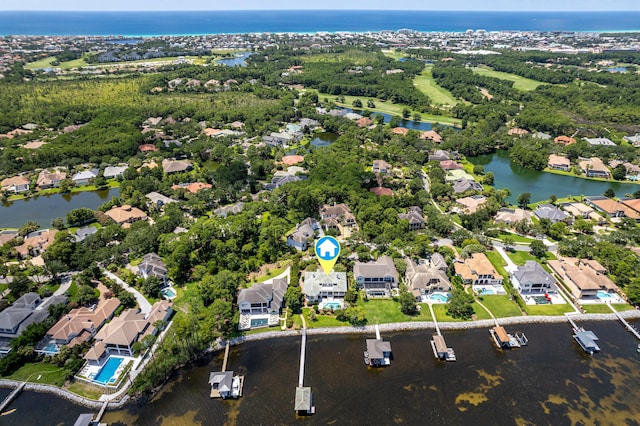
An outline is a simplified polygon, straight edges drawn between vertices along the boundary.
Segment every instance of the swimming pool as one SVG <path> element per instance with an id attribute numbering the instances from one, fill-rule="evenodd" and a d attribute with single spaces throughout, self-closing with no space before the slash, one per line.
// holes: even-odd
<path id="1" fill-rule="evenodd" d="M 102 385 L 113 384 L 117 380 L 117 376 L 115 374 L 116 371 L 120 366 L 124 360 L 124 358 L 110 357 L 101 369 L 92 380 L 93 381 Z"/>
<path id="2" fill-rule="evenodd" d="M 251 327 L 258 327 L 267 326 L 268 324 L 268 319 L 264 318 L 253 318 L 250 323 Z"/>
<path id="3" fill-rule="evenodd" d="M 604 291 L 598 291 L 597 293 L 597 297 L 601 299 L 609 299 L 613 297 L 612 295 Z"/>
<path id="4" fill-rule="evenodd" d="M 484 289 L 484 288 L 478 293 L 481 295 L 494 295 L 497 293 L 492 289 Z"/>
<path id="5" fill-rule="evenodd" d="M 330 309 L 337 310 L 342 309 L 342 306 L 340 302 L 324 302 L 323 305 L 323 309 Z"/>
<path id="6" fill-rule="evenodd" d="M 53 343 L 49 343 L 42 349 L 48 353 L 57 353 L 59 352 L 59 348 Z"/>
<path id="7" fill-rule="evenodd" d="M 434 293 L 429 296 L 429 300 L 430 299 L 434 301 L 442 303 L 446 303 L 449 299 L 449 295 L 447 295 L 440 293 Z"/>
<path id="8" fill-rule="evenodd" d="M 169 299 L 171 299 L 175 298 L 177 294 L 176 293 L 171 287 L 169 287 L 162 290 L 161 293 Z"/>

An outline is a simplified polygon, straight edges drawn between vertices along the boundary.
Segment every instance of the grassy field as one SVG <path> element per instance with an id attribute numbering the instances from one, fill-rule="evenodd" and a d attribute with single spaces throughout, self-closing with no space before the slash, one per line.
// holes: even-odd
<path id="1" fill-rule="evenodd" d="M 88 66 L 89 64 L 82 58 L 70 61 L 62 62 L 56 66 L 51 64 L 58 59 L 54 56 L 50 56 L 42 59 L 25 65 L 25 68 L 31 70 L 41 68 L 59 68 L 65 70 L 75 68 Z"/>
<path id="2" fill-rule="evenodd" d="M 496 269 L 499 274 L 503 276 L 503 278 L 508 278 L 509 276 L 505 269 L 506 263 L 499 253 L 493 251 L 489 251 L 485 253 L 487 257 L 492 264 Z"/>
<path id="3" fill-rule="evenodd" d="M 91 399 L 98 400 L 102 394 L 102 391 L 97 386 L 93 386 L 87 383 L 79 381 L 70 384 L 67 388 L 70 391 L 76 394 L 84 396 Z"/>
<path id="4" fill-rule="evenodd" d="M 540 261 L 529 253 L 530 252 L 519 251 L 513 252 L 507 252 L 508 257 L 517 265 L 524 265 L 527 260 L 533 260 L 538 262 Z M 551 253 L 547 252 L 546 257 L 549 260 L 556 260 L 556 257 Z"/>
<path id="5" fill-rule="evenodd" d="M 56 365 L 44 363 L 27 363 L 7 378 L 12 380 L 27 381 L 37 383 L 50 384 L 58 386 L 62 386 L 63 383 L 68 372 L 65 368 L 56 366 Z"/>
<path id="6" fill-rule="evenodd" d="M 336 96 L 323 93 L 318 93 L 319 99 L 323 100 L 325 98 L 335 102 L 339 106 L 348 108 L 352 108 L 353 101 L 357 99 L 361 100 L 365 106 L 368 99 L 373 100 L 377 108 L 365 108 L 374 113 L 377 112 L 400 116 L 402 115 L 402 111 L 405 107 L 404 105 L 396 104 L 389 102 L 385 102 L 375 98 L 356 96 L 344 96 L 346 102 L 342 103 L 335 101 Z M 433 115 L 420 113 L 423 122 L 429 122 L 453 125 L 461 125 L 461 120 L 450 117 Z"/>
<path id="7" fill-rule="evenodd" d="M 528 315 L 535 316 L 555 316 L 562 315 L 565 313 L 574 311 L 570 304 L 549 304 L 547 305 L 527 305 L 526 310 Z"/>
<path id="8" fill-rule="evenodd" d="M 430 98 L 433 103 L 442 105 L 455 106 L 459 101 L 447 90 L 438 85 L 434 80 L 431 73 L 431 67 L 427 67 L 421 74 L 414 79 L 414 84 L 419 90 Z"/>
<path id="9" fill-rule="evenodd" d="M 138 61 L 131 61 L 107 63 L 103 63 L 89 64 L 82 58 L 70 61 L 62 62 L 56 66 L 51 64 L 58 59 L 54 56 L 50 56 L 34 62 L 25 65 L 25 68 L 31 70 L 41 68 L 59 68 L 63 70 L 68 70 L 73 68 L 77 68 L 91 66 L 102 68 L 126 65 L 134 65 L 146 63 L 175 61 L 179 57 L 154 58 Z M 184 58 L 193 60 L 193 63 L 199 65 L 205 64 L 210 57 L 188 56 Z"/>
<path id="10" fill-rule="evenodd" d="M 502 240 L 506 237 L 512 238 L 511 239 L 516 243 L 530 243 L 535 240 L 532 238 L 526 237 L 519 235 L 511 233 L 504 233 L 498 235 L 498 238 Z"/>
<path id="11" fill-rule="evenodd" d="M 611 309 L 607 305 L 603 304 L 583 304 L 582 306 L 584 310 L 588 313 L 592 313 L 596 314 L 600 313 L 607 314 L 612 313 Z M 635 308 L 628 304 L 611 304 L 617 311 L 622 311 L 631 310 Z"/>
<path id="12" fill-rule="evenodd" d="M 359 301 L 358 303 L 365 311 L 365 316 L 368 324 L 377 324 L 414 321 L 432 321 L 430 313 L 426 306 L 422 308 L 418 315 L 411 317 L 402 313 L 400 310 L 400 304 L 394 300 L 386 299 L 377 299 L 379 300 Z"/>
<path id="13" fill-rule="evenodd" d="M 488 296 L 482 296 L 480 299 L 483 305 L 484 305 L 492 312 L 495 317 L 500 318 L 521 316 L 522 314 L 518 306 L 514 302 L 510 300 L 510 296 L 506 295 L 490 295 Z"/>
<path id="14" fill-rule="evenodd" d="M 484 76 L 498 78 L 504 80 L 514 81 L 514 88 L 525 91 L 530 91 L 535 89 L 543 83 L 538 81 L 522 77 L 514 74 L 496 71 L 491 68 L 487 67 L 481 67 L 477 68 L 473 68 L 473 72 Z"/>

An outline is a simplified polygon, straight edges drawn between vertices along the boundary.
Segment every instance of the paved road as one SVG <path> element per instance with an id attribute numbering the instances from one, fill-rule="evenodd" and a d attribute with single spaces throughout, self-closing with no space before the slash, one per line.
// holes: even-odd
<path id="1" fill-rule="evenodd" d="M 126 291 L 132 294 L 135 298 L 139 306 L 141 312 L 145 314 L 145 315 L 149 313 L 151 309 L 151 305 L 149 301 L 138 291 L 130 286 L 124 281 L 112 273 L 105 269 L 101 268 L 102 271 L 105 276 L 121 285 Z"/>
<path id="2" fill-rule="evenodd" d="M 70 275 L 66 275 L 61 279 L 61 283 L 59 287 L 53 294 L 54 296 L 63 295 L 66 293 L 70 286 L 72 281 L 72 276 Z"/>

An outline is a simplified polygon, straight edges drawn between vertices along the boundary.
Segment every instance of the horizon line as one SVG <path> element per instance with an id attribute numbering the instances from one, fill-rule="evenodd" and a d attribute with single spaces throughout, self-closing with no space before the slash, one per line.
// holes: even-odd
<path id="1" fill-rule="evenodd" d="M 606 9 L 599 9 L 579 10 L 571 9 L 549 10 L 525 10 L 503 9 L 493 9 L 489 10 L 483 9 L 412 9 L 408 8 L 392 9 L 365 9 L 357 8 L 349 9 L 345 8 L 343 9 L 190 9 L 186 10 L 178 9 L 157 9 L 150 10 L 138 9 L 110 9 L 104 10 L 82 9 L 65 9 L 61 10 L 55 9 L 0 9 L 0 13 L 5 12 L 111 12 L 143 12 L 147 13 L 160 12 L 303 12 L 326 11 L 348 11 L 369 12 L 373 11 L 390 12 L 495 12 L 503 12 L 530 13 L 534 12 L 543 13 L 596 13 L 608 12 L 612 13 L 629 12 L 640 12 L 640 9 L 619 9 L 614 10 Z"/>

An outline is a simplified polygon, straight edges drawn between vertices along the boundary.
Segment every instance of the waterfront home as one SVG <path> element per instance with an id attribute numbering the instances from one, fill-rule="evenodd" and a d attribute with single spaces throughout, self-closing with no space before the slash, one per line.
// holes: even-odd
<path id="1" fill-rule="evenodd" d="M 444 180 L 447 182 L 453 182 L 464 179 L 471 181 L 475 181 L 474 177 L 465 171 L 461 168 L 456 169 L 448 170 Z M 447 160 L 454 163 L 456 162 L 452 160 Z"/>
<path id="2" fill-rule="evenodd" d="M 433 141 L 435 143 L 441 143 L 443 139 L 442 138 L 437 132 L 433 130 L 428 130 L 430 131 L 425 131 L 420 134 L 420 139 Z"/>
<path id="3" fill-rule="evenodd" d="M 25 175 L 19 175 L 14 177 L 6 178 L 0 183 L 1 189 L 4 192 L 21 193 L 29 190 L 30 182 L 29 178 Z"/>
<path id="4" fill-rule="evenodd" d="M 137 309 L 128 309 L 102 327 L 95 336 L 95 342 L 92 348 L 84 355 L 84 359 L 88 361 L 90 365 L 100 365 L 105 358 L 111 355 L 127 356 L 131 357 L 134 353 L 133 346 L 136 342 L 148 335 L 157 335 L 162 327 L 161 323 L 166 323 L 174 312 L 170 301 L 160 300 L 153 305 L 150 312 L 146 316 Z"/>
<path id="5" fill-rule="evenodd" d="M 424 227 L 426 221 L 423 216 L 423 213 L 420 207 L 416 206 L 412 206 L 407 209 L 407 213 L 398 213 L 398 220 L 407 220 L 409 223 L 409 230 L 413 231 L 418 230 Z"/>
<path id="6" fill-rule="evenodd" d="M 347 290 L 347 281 L 346 272 L 337 272 L 332 270 L 328 275 L 320 269 L 316 271 L 305 271 L 303 277 L 302 291 L 308 303 L 315 303 L 330 302 L 337 299 L 342 300 Z"/>
<path id="7" fill-rule="evenodd" d="M 437 291 L 442 292 L 446 292 L 451 290 L 451 284 L 446 274 L 446 268 L 443 270 L 437 263 L 422 259 L 419 264 L 407 257 L 405 259 L 407 266 L 405 277 L 408 289 L 419 301 L 423 297 Z"/>
<path id="8" fill-rule="evenodd" d="M 457 194 L 472 190 L 475 191 L 483 191 L 483 186 L 479 183 L 475 182 L 474 180 L 464 179 L 460 179 L 453 181 L 453 192 Z"/>
<path id="9" fill-rule="evenodd" d="M 463 197 L 465 198 L 456 199 L 456 203 L 463 207 L 461 208 L 456 207 L 455 209 L 464 214 L 471 214 L 476 212 L 480 207 L 486 203 L 487 198 L 482 195 L 473 195 L 475 196 Z"/>
<path id="10" fill-rule="evenodd" d="M 85 240 L 88 236 L 93 235 L 97 232 L 97 228 L 94 226 L 87 226 L 79 228 L 78 228 L 74 234 L 74 235 L 76 242 L 80 242 Z"/>
<path id="11" fill-rule="evenodd" d="M 622 204 L 629 209 L 630 209 L 639 214 L 640 214 L 640 199 L 622 198 L 620 198 L 620 203 Z"/>
<path id="12" fill-rule="evenodd" d="M 123 227 L 128 227 L 132 223 L 139 220 L 147 220 L 148 216 L 145 212 L 135 207 L 128 205 L 124 205 L 120 207 L 113 207 L 104 214 L 112 219 L 119 225 Z"/>
<path id="13" fill-rule="evenodd" d="M 619 288 L 612 280 L 607 277 L 605 268 L 598 262 L 594 260 L 567 257 L 554 260 L 549 260 L 547 263 L 554 273 L 562 279 L 576 299 L 580 299 L 586 297 L 597 297 L 599 292 L 612 293 L 619 293 Z"/>
<path id="14" fill-rule="evenodd" d="M 94 179 L 98 176 L 99 172 L 98 168 L 93 168 L 87 170 L 81 171 L 74 174 L 71 179 L 77 185 L 86 185 L 90 183 Z"/>
<path id="15" fill-rule="evenodd" d="M 606 214 L 611 218 L 618 218 L 627 217 L 637 221 L 640 220 L 640 214 L 633 209 L 622 203 L 603 196 L 592 196 L 588 197 L 585 197 L 585 202 L 596 209 Z"/>
<path id="16" fill-rule="evenodd" d="M 122 176 L 128 167 L 126 166 L 107 166 L 104 171 L 103 176 L 107 179 L 118 178 L 116 177 Z"/>
<path id="17" fill-rule="evenodd" d="M 283 156 L 280 162 L 280 163 L 285 165 L 287 166 L 291 166 L 295 165 L 304 161 L 304 156 L 298 155 L 286 155 L 284 156 Z"/>
<path id="18" fill-rule="evenodd" d="M 53 296 L 43 301 L 37 293 L 33 292 L 27 292 L 9 306 L 0 312 L 0 356 L 9 353 L 12 349 L 10 343 L 11 340 L 21 335 L 22 333 L 29 325 L 42 322 L 49 316 L 48 307 L 49 306 L 67 302 L 67 296 Z"/>
<path id="19" fill-rule="evenodd" d="M 500 208 L 494 217 L 494 221 L 509 224 L 514 224 L 523 220 L 528 223 L 532 222 L 531 220 L 533 213 L 529 211 L 518 208 L 513 209 L 507 208 Z"/>
<path id="20" fill-rule="evenodd" d="M 207 183 L 199 182 L 193 182 L 191 183 L 175 184 L 170 188 L 173 190 L 184 189 L 189 192 L 194 194 L 198 192 L 203 189 L 211 189 L 212 185 Z"/>
<path id="21" fill-rule="evenodd" d="M 571 162 L 567 157 L 554 154 L 549 154 L 548 165 L 549 169 L 559 170 L 567 172 L 571 169 Z"/>
<path id="22" fill-rule="evenodd" d="M 322 223 L 324 224 L 325 230 L 334 229 L 341 231 L 346 227 L 351 227 L 356 228 L 357 224 L 354 215 L 345 203 L 331 205 L 325 204 L 319 208 L 319 213 Z"/>
<path id="23" fill-rule="evenodd" d="M 16 252 L 23 258 L 30 256 L 38 256 L 45 252 L 49 245 L 53 243 L 56 233 L 59 231 L 55 229 L 42 229 L 30 233 L 25 236 L 21 245 L 15 247 Z"/>
<path id="24" fill-rule="evenodd" d="M 388 256 L 382 256 L 375 261 L 365 263 L 359 262 L 354 262 L 353 271 L 357 286 L 363 289 L 368 297 L 390 297 L 393 289 L 398 288 L 398 273 L 393 259 Z"/>
<path id="25" fill-rule="evenodd" d="M 533 213 L 538 219 L 549 219 L 553 223 L 561 221 L 565 221 L 569 216 L 568 214 L 561 210 L 557 207 L 551 204 L 539 204 L 536 208 Z"/>
<path id="26" fill-rule="evenodd" d="M 511 273 L 511 278 L 514 288 L 519 291 L 521 295 L 540 295 L 557 293 L 558 289 L 555 279 L 539 264 L 532 260 L 527 260 L 524 265 L 518 266 L 516 270 Z"/>
<path id="27" fill-rule="evenodd" d="M 366 117 L 363 117 L 355 121 L 357 125 L 357 126 L 361 128 L 365 128 L 370 126 L 374 123 L 373 122 L 370 118 Z"/>
<path id="28" fill-rule="evenodd" d="M 163 159 L 162 162 L 162 167 L 165 174 L 171 174 L 175 173 L 184 172 L 192 169 L 192 163 L 186 160 L 179 160 Z"/>
<path id="29" fill-rule="evenodd" d="M 565 146 L 576 143 L 576 139 L 573 138 L 565 135 L 561 135 L 554 138 L 554 143 Z"/>
<path id="30" fill-rule="evenodd" d="M 1 231 L 0 232 L 0 246 L 2 246 L 10 241 L 14 239 L 18 236 L 18 231 L 16 230 L 3 230 Z"/>
<path id="31" fill-rule="evenodd" d="M 103 325 L 111 319 L 120 305 L 119 299 L 115 298 L 101 299 L 98 304 L 90 307 L 82 307 L 73 309 L 49 329 L 44 337 L 36 348 L 36 352 L 51 355 L 58 353 L 62 346 L 66 346 L 70 348 L 87 341 L 92 338 Z"/>
<path id="32" fill-rule="evenodd" d="M 238 328 L 240 330 L 277 325 L 279 322 L 279 318 L 281 310 L 284 306 L 284 295 L 288 286 L 288 277 L 271 280 L 267 282 L 253 284 L 250 288 L 245 288 L 240 290 L 237 300 L 240 317 Z"/>
<path id="33" fill-rule="evenodd" d="M 383 160 L 374 160 L 373 163 L 372 169 L 373 173 L 375 173 L 386 174 L 390 172 L 392 168 L 391 164 L 390 164 Z"/>
<path id="34" fill-rule="evenodd" d="M 640 146 L 640 134 L 636 134 L 632 136 L 625 136 L 623 139 L 627 141 L 636 147 Z"/>
<path id="35" fill-rule="evenodd" d="M 36 185 L 38 189 L 47 189 L 59 186 L 61 181 L 66 178 L 67 174 L 59 168 L 49 169 L 42 170 L 39 174 L 37 178 Z"/>
<path id="36" fill-rule="evenodd" d="M 151 192 L 145 195 L 145 197 L 149 200 L 148 204 L 149 203 L 156 206 L 157 207 L 162 207 L 165 205 L 176 202 L 178 201 L 157 192 Z"/>
<path id="37" fill-rule="evenodd" d="M 593 177 L 604 178 L 609 179 L 611 175 L 609 170 L 600 158 L 596 157 L 592 157 L 588 159 L 580 159 L 579 164 L 580 170 L 584 173 L 586 177 Z"/>
<path id="38" fill-rule="evenodd" d="M 616 146 L 616 144 L 609 139 L 600 137 L 596 138 L 586 138 L 585 136 L 584 140 L 592 146 Z"/>
<path id="39" fill-rule="evenodd" d="M 405 136 L 407 135 L 409 131 L 407 128 L 401 127 L 396 127 L 392 129 L 392 133 L 395 134 L 403 136 Z"/>
<path id="40" fill-rule="evenodd" d="M 564 202 L 559 204 L 565 212 L 569 213 L 576 218 L 579 218 L 596 221 L 600 225 L 606 223 L 606 220 L 591 207 L 583 203 L 577 202 Z"/>
<path id="41" fill-rule="evenodd" d="M 453 160 L 441 160 L 439 164 L 440 168 L 444 170 L 444 171 L 457 170 L 462 170 L 463 166 L 455 161 Z"/>
<path id="42" fill-rule="evenodd" d="M 470 284 L 474 287 L 495 286 L 500 286 L 503 282 L 503 278 L 496 270 L 484 253 L 472 253 L 468 258 L 455 261 L 454 266 L 456 275 L 460 277 L 465 284 Z"/>
<path id="43" fill-rule="evenodd" d="M 143 260 L 138 266 L 138 275 L 145 279 L 150 277 L 154 277 L 158 279 L 163 286 L 168 285 L 168 274 L 167 276 L 168 270 L 166 266 L 162 260 L 157 254 L 153 253 L 149 253 L 144 255 Z"/>
<path id="44" fill-rule="evenodd" d="M 288 235 L 286 242 L 288 246 L 295 248 L 299 251 L 303 251 L 307 249 L 310 238 L 311 240 L 315 235 L 316 231 L 321 230 L 320 225 L 316 219 L 311 218 L 307 218 L 299 224 L 296 227 L 295 231 Z"/>
<path id="45" fill-rule="evenodd" d="M 439 150 L 435 150 L 432 154 L 429 154 L 428 159 L 430 161 L 446 161 L 451 159 L 451 156 L 449 152 L 444 150 L 438 149 Z"/>

